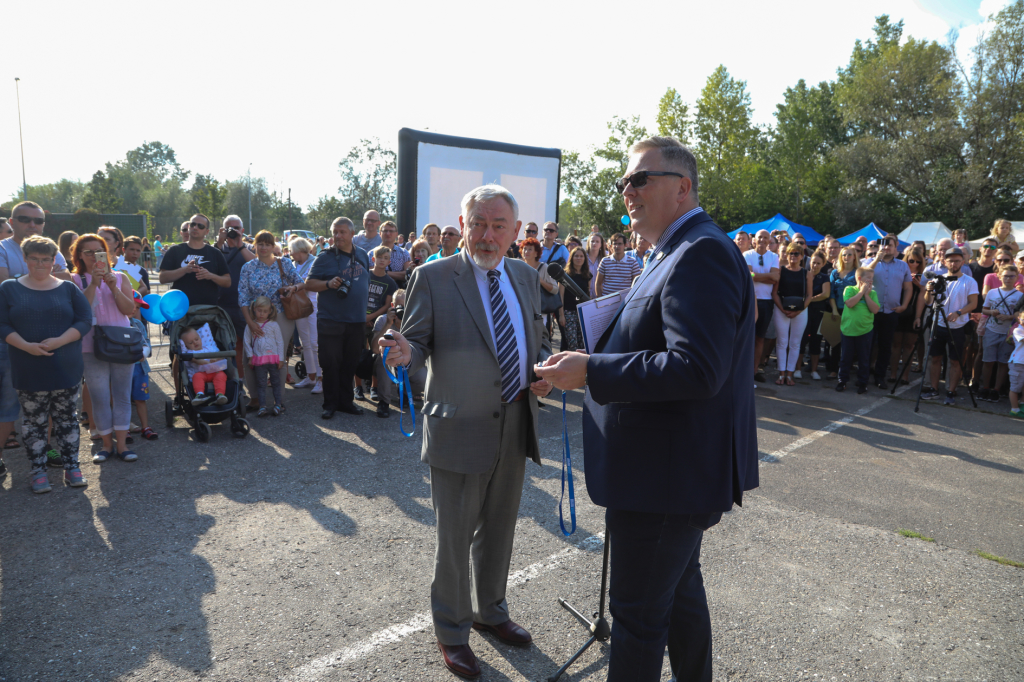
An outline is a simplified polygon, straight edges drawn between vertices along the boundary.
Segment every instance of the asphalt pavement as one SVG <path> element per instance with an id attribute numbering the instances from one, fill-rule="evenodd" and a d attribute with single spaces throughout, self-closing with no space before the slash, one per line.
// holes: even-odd
<path id="1" fill-rule="evenodd" d="M 161 421 L 170 375 L 161 361 L 153 362 L 151 410 L 159 441 L 136 443 L 139 461 L 91 464 L 92 445 L 83 437 L 81 453 L 88 489 L 63 488 L 53 470 L 54 492 L 35 496 L 28 490 L 28 462 L 22 448 L 3 453 L 11 471 L 0 488 L 0 680 L 285 680 L 293 682 L 371 680 L 453 680 L 436 651 L 428 610 L 434 531 L 426 466 L 419 461 L 421 427 L 411 439 L 400 435 L 397 414 L 384 421 L 371 412 L 322 421 L 318 397 L 289 386 L 284 417 L 252 419 L 252 433 L 242 441 L 217 424 L 209 443 L 198 443 L 180 417 L 171 431 Z M 761 486 L 705 536 L 702 559 L 714 630 L 715 680 L 1024 680 L 1024 569 L 982 558 L 976 551 L 1024 563 L 1024 422 L 1005 417 L 1005 405 L 971 408 L 963 396 L 954 408 L 925 402 L 915 414 L 913 385 L 892 399 L 873 389 L 863 396 L 834 392 L 832 383 L 803 380 L 794 387 L 758 384 Z M 561 534 L 557 509 L 561 483 L 561 404 L 554 394 L 541 411 L 543 468 L 528 462 L 509 588 L 511 616 L 534 634 L 535 645 L 517 649 L 475 632 L 470 640 L 488 680 L 544 680 L 586 640 L 588 633 L 556 600 L 562 596 L 588 614 L 598 609 L 604 515 L 586 496 L 578 391 L 568 395 L 568 429 L 576 477 L 577 529 L 570 538 Z M 603 680 L 607 674 L 607 645 L 598 643 L 570 668 L 565 680 Z M 900 536 L 900 528 L 934 540 Z"/>

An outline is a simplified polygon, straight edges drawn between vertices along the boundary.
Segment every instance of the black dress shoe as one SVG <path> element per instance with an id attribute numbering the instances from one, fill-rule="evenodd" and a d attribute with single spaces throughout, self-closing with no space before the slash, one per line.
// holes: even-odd
<path id="1" fill-rule="evenodd" d="M 884 390 L 888 390 L 889 386 L 886 380 L 883 378 L 878 380 L 875 384 L 879 389 Z"/>
<path id="2" fill-rule="evenodd" d="M 473 622 L 473 628 L 482 631 L 490 632 L 506 643 L 518 646 L 524 646 L 529 645 L 532 641 L 532 637 L 529 632 L 511 620 L 509 620 L 497 625 L 490 625 L 482 623 Z"/>
<path id="3" fill-rule="evenodd" d="M 480 676 L 481 670 L 474 654 L 468 645 L 444 645 L 438 641 L 438 648 L 441 652 L 445 667 L 459 676 L 470 679 L 474 679 Z"/>
<path id="4" fill-rule="evenodd" d="M 840 392 L 845 391 L 847 384 L 847 383 L 843 381 L 839 381 L 834 389 L 838 392 Z"/>
<path id="5" fill-rule="evenodd" d="M 863 394 L 867 392 L 867 386 L 863 384 L 858 384 L 857 387 L 857 394 Z"/>
<path id="6" fill-rule="evenodd" d="M 337 411 L 359 416 L 363 414 L 363 409 L 353 404 L 351 405 L 341 406 L 337 408 Z"/>
<path id="7" fill-rule="evenodd" d="M 335 410 L 331 409 L 324 409 L 321 415 L 321 418 L 327 420 L 331 419 L 335 415 Z"/>
<path id="8" fill-rule="evenodd" d="M 376 413 L 377 417 L 382 418 L 388 418 L 390 415 L 390 409 L 389 404 L 385 401 L 379 401 L 376 409 Z"/>

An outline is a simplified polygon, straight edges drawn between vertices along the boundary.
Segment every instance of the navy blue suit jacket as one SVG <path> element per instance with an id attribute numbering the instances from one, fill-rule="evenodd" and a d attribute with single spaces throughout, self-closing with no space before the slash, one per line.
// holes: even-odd
<path id="1" fill-rule="evenodd" d="M 631 511 L 680 514 L 712 514 L 742 503 L 742 493 L 758 486 L 758 455 L 752 370 L 753 363 L 755 298 L 749 269 L 735 245 L 704 211 L 693 216 L 674 233 L 657 258 L 650 261 L 589 359 L 583 422 L 586 482 L 591 499 L 600 506 Z"/>

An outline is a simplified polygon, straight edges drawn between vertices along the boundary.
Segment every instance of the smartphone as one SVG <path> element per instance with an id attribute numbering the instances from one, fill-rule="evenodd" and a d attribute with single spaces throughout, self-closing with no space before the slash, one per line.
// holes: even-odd
<path id="1" fill-rule="evenodd" d="M 102 275 L 107 273 L 108 267 L 108 263 L 102 259 L 97 260 L 95 265 L 95 269 L 98 273 Z"/>

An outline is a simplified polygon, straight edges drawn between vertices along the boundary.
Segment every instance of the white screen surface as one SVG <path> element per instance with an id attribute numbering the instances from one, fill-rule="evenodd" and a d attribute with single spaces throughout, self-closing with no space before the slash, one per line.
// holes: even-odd
<path id="1" fill-rule="evenodd" d="M 531 221 L 541 224 L 555 220 L 557 211 L 559 159 L 515 154 L 495 151 L 456 147 L 418 142 L 416 214 L 415 224 L 418 235 L 427 223 L 458 226 L 462 198 L 467 192 L 480 185 L 492 183 L 500 184 L 511 192 L 519 205 L 519 218 L 524 224 Z"/>

